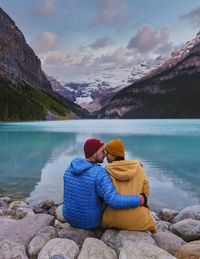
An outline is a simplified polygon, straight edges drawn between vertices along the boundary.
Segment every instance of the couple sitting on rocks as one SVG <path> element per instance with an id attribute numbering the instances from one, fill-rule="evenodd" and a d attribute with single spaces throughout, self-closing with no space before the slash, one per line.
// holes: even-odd
<path id="1" fill-rule="evenodd" d="M 119 139 L 115 139 L 111 141 L 104 147 L 104 143 L 97 139 L 88 139 L 84 145 L 85 158 L 77 158 L 73 159 L 70 165 L 67 169 L 64 175 L 64 194 L 63 215 L 67 222 L 76 227 L 80 228 L 91 229 L 101 226 L 104 228 L 115 228 L 128 230 L 149 231 L 156 234 L 157 230 L 148 205 L 147 204 L 147 198 L 149 194 L 149 185 L 147 177 L 142 168 L 142 164 L 134 160 L 124 160 L 125 154 L 123 142 Z M 109 164 L 104 168 L 98 164 L 104 161 L 105 155 Z"/>

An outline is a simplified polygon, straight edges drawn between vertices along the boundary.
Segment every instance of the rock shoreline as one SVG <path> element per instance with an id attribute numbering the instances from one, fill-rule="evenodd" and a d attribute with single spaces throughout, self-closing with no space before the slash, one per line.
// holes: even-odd
<path id="1" fill-rule="evenodd" d="M 146 259 L 150 258 L 167 259 L 175 258 L 184 259 L 191 258 L 196 259 L 200 259 L 200 205 L 188 207 L 179 212 L 171 209 L 162 209 L 159 213 L 151 212 L 157 226 L 158 234 L 152 234 L 149 232 L 131 231 L 114 229 L 105 229 L 99 228 L 90 230 L 75 228 L 65 221 L 62 215 L 62 204 L 56 204 L 51 200 L 43 201 L 36 205 L 31 206 L 23 201 L 14 201 L 8 197 L 0 197 L 0 259 L 9 259 L 13 258 L 26 259 L 71 259 L 75 258 L 82 259 L 118 259 Z"/>

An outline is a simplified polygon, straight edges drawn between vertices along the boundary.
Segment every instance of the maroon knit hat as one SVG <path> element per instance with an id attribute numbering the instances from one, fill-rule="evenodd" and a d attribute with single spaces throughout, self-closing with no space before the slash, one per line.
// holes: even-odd
<path id="1" fill-rule="evenodd" d="M 91 138 L 93 139 L 89 139 L 85 142 L 84 147 L 84 151 L 86 159 L 87 158 L 91 156 L 95 153 L 96 153 L 99 148 L 105 144 L 101 141 L 102 140 Z"/>

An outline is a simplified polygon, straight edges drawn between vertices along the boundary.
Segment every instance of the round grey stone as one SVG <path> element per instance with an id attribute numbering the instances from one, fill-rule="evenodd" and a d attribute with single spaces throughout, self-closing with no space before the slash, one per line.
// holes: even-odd
<path id="1" fill-rule="evenodd" d="M 170 226 L 170 230 L 174 233 L 179 236 L 184 240 L 187 242 L 200 239 L 200 220 L 189 219 L 185 219 L 180 221 Z"/>
<path id="2" fill-rule="evenodd" d="M 74 241 L 68 239 L 56 238 L 55 239 L 51 239 L 51 240 L 47 242 L 40 252 L 37 259 L 48 259 L 53 256 L 61 254 L 72 259 L 77 258 L 79 252 L 79 248 L 78 247 Z"/>
<path id="3" fill-rule="evenodd" d="M 126 241 L 123 246 L 123 247 L 120 252 L 119 257 L 119 259 L 176 259 L 175 257 L 170 254 L 166 251 L 156 246 L 149 243 L 141 242 L 137 242 L 133 243 L 129 241 Z"/>
<path id="4" fill-rule="evenodd" d="M 190 219 L 200 220 L 200 205 L 194 205 L 196 206 L 191 206 L 184 209 L 174 218 L 172 222 L 173 224 L 177 222 L 182 220 L 192 218 Z"/>
<path id="5" fill-rule="evenodd" d="M 113 249 L 108 246 L 102 241 L 98 239 L 94 238 L 86 238 L 80 253 L 78 257 L 78 259 L 86 259 L 84 258 L 91 259 L 97 259 L 101 258 L 106 259 L 116 259 L 118 258 L 116 253 Z"/>

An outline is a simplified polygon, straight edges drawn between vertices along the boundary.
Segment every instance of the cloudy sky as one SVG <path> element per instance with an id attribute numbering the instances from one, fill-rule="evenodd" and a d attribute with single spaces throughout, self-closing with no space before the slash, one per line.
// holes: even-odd
<path id="1" fill-rule="evenodd" d="M 75 81 L 81 78 L 94 77 L 102 71 L 121 67 L 126 68 L 130 68 L 139 60 L 143 60 L 154 59 L 160 55 L 165 56 L 169 56 L 172 51 L 178 48 L 188 41 L 195 37 L 200 28 L 200 0 L 170 0 L 166 1 L 158 0 L 0 0 L 0 5 L 3 9 L 15 22 L 18 27 L 23 33 L 27 41 L 41 60 L 43 70 L 57 79 L 62 81 Z"/>

